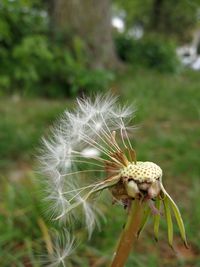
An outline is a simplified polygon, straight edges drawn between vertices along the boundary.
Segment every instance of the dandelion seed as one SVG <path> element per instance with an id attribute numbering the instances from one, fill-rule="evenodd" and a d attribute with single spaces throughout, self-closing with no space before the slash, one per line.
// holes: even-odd
<path id="1" fill-rule="evenodd" d="M 154 229 L 156 240 L 158 236 L 161 203 L 163 203 L 168 226 L 168 235 L 170 247 L 172 246 L 173 238 L 173 225 L 171 217 L 171 213 L 173 210 L 184 243 L 187 244 L 184 226 L 179 210 L 175 203 L 166 191 L 162 183 L 162 170 L 156 163 L 138 161 L 129 136 L 129 131 L 132 131 L 131 120 L 134 116 L 134 108 L 132 112 L 130 107 L 120 107 L 117 103 L 117 98 L 110 95 L 101 96 L 99 94 L 93 102 L 90 98 L 82 99 L 78 99 L 76 108 L 74 112 L 66 112 L 58 124 L 53 131 L 53 136 L 50 140 L 43 139 L 44 147 L 44 151 L 40 157 L 43 171 L 47 174 L 46 185 L 46 189 L 48 194 L 47 199 L 50 200 L 52 212 L 54 219 L 66 221 L 72 212 L 75 216 L 81 206 L 85 217 L 84 221 L 90 237 L 95 225 L 99 225 L 99 220 L 94 216 L 101 214 L 94 206 L 94 196 L 99 192 L 106 189 L 113 196 L 113 202 L 121 202 L 130 214 L 133 205 L 138 203 L 142 204 L 141 215 L 143 218 L 138 229 L 138 235 L 142 230 L 151 213 L 154 217 Z"/>
<path id="2" fill-rule="evenodd" d="M 75 242 L 75 238 L 71 236 L 71 235 L 68 231 L 64 230 L 60 231 L 54 231 L 51 233 L 52 251 L 47 254 L 49 255 L 42 256 L 40 262 L 44 265 L 42 266 L 55 267 L 61 266 L 59 267 L 65 267 L 70 266 L 67 264 L 67 260 L 68 262 L 71 255 L 72 255 L 76 247 Z"/>

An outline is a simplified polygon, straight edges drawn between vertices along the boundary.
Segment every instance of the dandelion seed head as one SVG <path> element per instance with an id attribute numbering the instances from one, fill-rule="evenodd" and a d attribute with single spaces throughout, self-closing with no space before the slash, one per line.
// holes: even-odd
<path id="1" fill-rule="evenodd" d="M 147 202 L 156 199 L 162 198 L 163 195 L 168 196 L 162 184 L 162 170 L 156 163 L 138 161 L 130 139 L 130 133 L 133 134 L 135 126 L 131 126 L 134 115 L 135 108 L 128 106 L 121 106 L 117 104 L 117 98 L 110 94 L 106 95 L 97 95 L 95 99 L 89 98 L 77 99 L 77 105 L 74 111 L 66 111 L 60 120 L 51 132 L 51 138 L 43 139 L 44 146 L 40 158 L 42 171 L 46 174 L 45 185 L 46 199 L 49 203 L 51 217 L 62 222 L 78 217 L 83 219 L 83 222 L 88 231 L 89 239 L 95 226 L 99 227 L 102 213 L 98 207 L 98 201 L 94 201 L 94 196 L 103 190 L 110 189 L 106 191 L 112 194 L 113 202 L 121 202 L 125 207 L 136 198 Z M 179 225 L 182 225 L 180 220 L 177 216 Z M 181 227 L 182 236 L 184 236 L 183 230 Z M 173 206 L 174 202 L 169 198 Z M 180 214 L 176 211 L 175 215 Z M 62 254 L 59 258 L 62 260 Z"/>

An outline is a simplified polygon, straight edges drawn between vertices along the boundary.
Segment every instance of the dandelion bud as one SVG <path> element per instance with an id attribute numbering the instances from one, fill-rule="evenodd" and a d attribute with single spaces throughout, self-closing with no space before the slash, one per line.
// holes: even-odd
<path id="1" fill-rule="evenodd" d="M 148 189 L 148 195 L 150 199 L 154 199 L 155 197 L 159 196 L 161 188 L 160 183 L 159 179 L 158 181 L 157 179 L 156 181 L 152 183 L 150 187 Z"/>
<path id="2" fill-rule="evenodd" d="M 153 198 L 159 195 L 160 191 L 160 184 L 159 180 L 162 176 L 162 171 L 160 167 L 154 163 L 150 162 L 144 162 L 138 161 L 135 163 L 129 163 L 128 166 L 124 167 L 121 172 L 122 179 L 124 182 L 127 191 L 127 195 L 134 198 L 137 196 L 143 197 L 146 196 L 149 198 Z"/>
<path id="3" fill-rule="evenodd" d="M 151 185 L 151 183 L 143 182 L 138 184 L 138 188 L 143 191 L 147 191 Z"/>
<path id="4" fill-rule="evenodd" d="M 137 183 L 136 183 L 132 180 L 131 180 L 126 183 L 125 184 L 126 189 L 128 196 L 133 197 L 131 198 L 136 198 L 139 194 L 140 193 L 139 189 L 137 185 Z"/>

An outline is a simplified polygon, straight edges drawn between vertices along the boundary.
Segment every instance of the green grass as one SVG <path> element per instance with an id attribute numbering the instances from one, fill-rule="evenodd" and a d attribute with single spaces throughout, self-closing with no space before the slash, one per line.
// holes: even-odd
<path id="1" fill-rule="evenodd" d="M 69 101 L 64 100 L 62 101 L 50 101 L 39 99 L 19 99 L 17 102 L 9 98 L 0 100 L 0 112 L 1 116 L 0 125 L 0 168 L 8 169 L 14 165 L 20 164 L 23 160 L 24 163 L 31 163 L 34 158 L 35 149 L 39 146 L 41 136 L 45 134 L 48 129 L 48 125 L 52 125 L 57 118 L 59 113 L 60 115 L 66 107 L 70 106 Z"/>
<path id="2" fill-rule="evenodd" d="M 126 267 L 133 266 L 139 267 L 154 266 L 175 267 L 179 266 L 190 267 L 198 267 L 200 260 L 200 233 L 199 229 L 200 213 L 199 205 L 200 201 L 200 193 L 199 178 L 200 172 L 199 155 L 200 143 L 199 139 L 200 133 L 199 121 L 200 117 L 200 75 L 196 72 L 187 72 L 177 75 L 169 75 L 143 70 L 129 70 L 128 72 L 120 75 L 113 86 L 119 95 L 121 102 L 136 103 L 138 110 L 135 121 L 139 128 L 133 136 L 133 143 L 136 148 L 138 159 L 156 162 L 161 166 L 164 172 L 163 180 L 168 190 L 180 207 L 185 222 L 188 239 L 191 246 L 191 251 L 185 251 L 178 237 L 178 229 L 175 227 L 175 241 L 179 257 L 174 254 L 167 245 L 167 237 L 165 219 L 161 225 L 160 241 L 157 245 L 153 240 L 152 226 L 150 222 L 143 232 Z M 48 126 L 53 124 L 60 113 L 67 107 L 71 107 L 74 101 L 50 101 L 42 99 L 22 99 L 17 101 L 7 98 L 0 100 L 0 157 L 1 179 L 0 196 L 1 200 L 0 209 L 0 261 L 2 267 L 17 266 L 42 266 L 38 262 L 37 254 L 44 254 L 46 246 L 40 225 L 37 220 L 42 219 L 48 227 L 52 225 L 44 218 L 44 208 L 38 190 L 38 185 L 34 178 L 33 168 L 36 150 L 40 143 L 40 137 L 48 132 Z M 117 239 L 125 221 L 125 212 L 118 206 L 111 206 L 111 197 L 106 197 L 103 205 L 107 219 L 107 223 L 102 223 L 102 231 L 96 231 L 91 240 L 80 246 L 71 266 L 92 266 L 98 259 L 102 259 L 102 267 L 106 265 L 112 254 Z M 78 230 L 82 236 L 82 231 Z"/>

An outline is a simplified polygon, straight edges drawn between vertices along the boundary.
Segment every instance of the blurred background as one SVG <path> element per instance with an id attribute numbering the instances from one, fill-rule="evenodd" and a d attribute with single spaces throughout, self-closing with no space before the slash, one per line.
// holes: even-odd
<path id="1" fill-rule="evenodd" d="M 166 220 L 162 221 L 160 239 L 158 243 L 153 240 L 152 223 L 149 223 L 135 247 L 127 265 L 138 267 L 200 267 L 200 261 L 200 176 L 199 150 L 200 143 L 200 0 L 90 0 L 0 0 L 0 179 L 0 267 L 28 267 L 45 266 L 39 259 L 41 254 L 47 257 L 52 240 L 48 230 L 53 226 L 44 215 L 43 201 L 39 192 L 43 189 L 36 180 L 37 175 L 36 158 L 37 150 L 40 146 L 40 138 L 49 132 L 49 127 L 64 110 L 73 108 L 76 96 L 91 95 L 100 92 L 112 92 L 119 95 L 122 103 L 136 103 L 138 111 L 134 122 L 139 126 L 132 141 L 139 159 L 157 162 L 164 171 L 164 184 L 179 206 L 185 222 L 190 249 L 186 250 L 179 238 L 178 229 L 175 228 L 175 253 L 167 246 Z M 119 207 L 107 203 L 103 208 L 108 222 L 102 222 L 102 229 L 95 232 L 91 240 L 79 245 L 66 266 L 99 267 L 107 266 L 126 218 L 125 212 Z M 80 236 L 84 230 L 79 228 Z"/>

